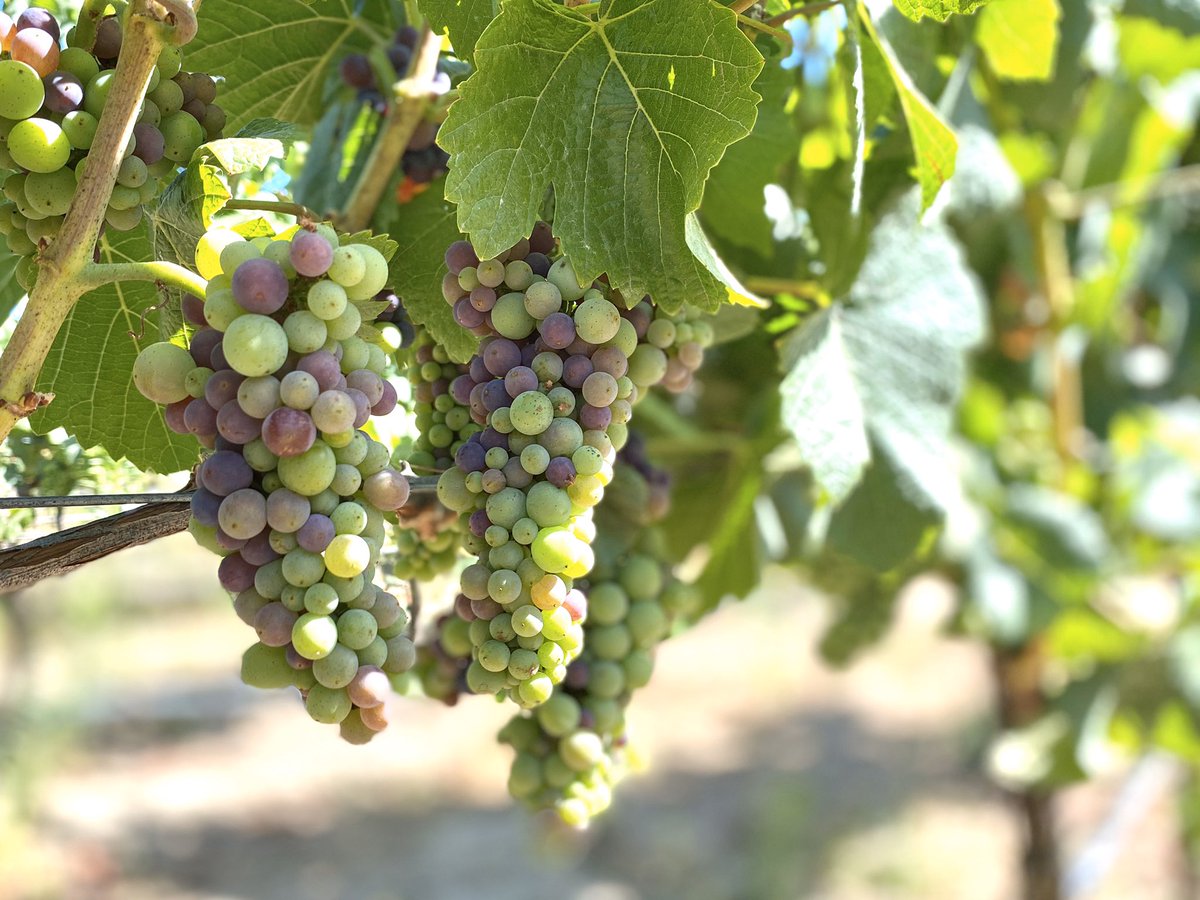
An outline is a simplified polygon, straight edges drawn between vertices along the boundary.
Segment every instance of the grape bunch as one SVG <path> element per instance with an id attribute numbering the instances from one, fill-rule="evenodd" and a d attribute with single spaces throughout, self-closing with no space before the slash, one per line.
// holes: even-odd
<path id="1" fill-rule="evenodd" d="M 3 197 L 0 201 L 0 230 L 11 252 L 23 258 L 17 273 L 23 287 L 30 290 L 37 271 L 32 258 L 57 236 L 82 175 L 114 77 L 113 69 L 121 51 L 122 26 L 118 16 L 105 17 L 98 24 L 95 45 L 92 49 L 71 45 L 72 31 L 63 42 L 59 23 L 49 11 L 31 6 L 15 20 L 0 11 L 0 169 L 14 170 L 3 183 Z M 203 142 L 221 136 L 226 114 L 215 103 L 217 84 L 207 75 L 182 72 L 182 51 L 165 47 L 151 76 L 150 89 L 126 150 L 105 216 L 106 226 L 122 232 L 134 228 L 142 220 L 144 206 L 157 198 L 164 181 L 169 180 Z"/>
<path id="2" fill-rule="evenodd" d="M 468 403 L 453 394 L 449 388 L 456 379 L 468 375 L 468 366 L 452 362 L 444 348 L 423 333 L 416 338 L 406 355 L 407 363 L 405 369 L 411 387 L 418 434 L 406 460 L 414 470 L 440 472 L 453 467 L 456 450 L 473 435 L 483 430 L 483 426 L 474 420 Z"/>
<path id="3" fill-rule="evenodd" d="M 466 682 L 474 693 L 505 694 L 527 709 L 546 701 L 581 648 L 587 600 L 572 584 L 593 567 L 593 512 L 612 478 L 615 453 L 625 444 L 634 402 L 669 371 L 670 359 L 663 349 L 644 340 L 656 318 L 647 299 L 629 307 L 603 280 L 581 285 L 568 257 L 553 258 L 556 244 L 545 223 L 499 258 L 480 260 L 470 244 L 461 240 L 447 250 L 443 292 L 459 324 L 484 338 L 466 371 L 449 382 L 449 393 L 482 429 L 450 444 L 455 464 L 440 476 L 437 493 L 445 504 L 463 516 L 465 549 L 478 559 L 463 571 L 453 617 L 441 636 L 459 651 L 471 647 Z"/>
<path id="4" fill-rule="evenodd" d="M 517 714 L 500 732 L 500 740 L 516 750 L 508 784 L 513 796 L 535 809 L 553 809 L 569 825 L 582 826 L 609 806 L 614 786 L 637 762 L 624 717 L 634 691 L 648 684 L 653 671 L 655 648 L 669 635 L 674 619 L 697 608 L 695 590 L 672 577 L 658 534 L 616 515 L 601 520 L 596 565 L 584 589 L 588 597 L 589 616 L 584 628 L 584 649 L 550 699 L 532 713 Z M 623 461 L 617 468 L 632 472 Z"/>
<path id="5" fill-rule="evenodd" d="M 243 656 L 242 677 L 249 685 L 266 688 L 297 686 L 313 719 L 341 726 L 342 737 L 359 744 L 386 726 L 383 704 L 393 676 L 409 670 L 415 662 L 415 647 L 406 634 L 410 618 L 400 599 L 372 584 L 385 534 L 385 516 L 408 503 L 408 479 L 389 465 L 389 449 L 362 431 L 372 415 L 386 416 L 397 406 L 397 392 L 382 376 L 388 360 L 383 349 L 358 337 L 362 317 L 356 303 L 373 299 L 389 275 L 384 255 L 364 243 L 342 243 L 333 229 L 320 225 L 286 240 L 244 239 L 228 229 L 210 229 L 196 248 L 197 269 L 210 280 L 205 301 L 184 297 L 184 317 L 198 327 L 187 350 L 170 342 L 150 345 L 139 354 L 132 375 L 140 393 L 166 407 L 166 422 L 176 432 L 193 434 L 212 452 L 197 470 L 191 530 L 200 542 L 223 556 L 218 572 L 222 586 L 233 594 L 236 614 L 256 630 L 260 639 Z"/>
<path id="6" fill-rule="evenodd" d="M 446 173 L 449 155 L 434 143 L 446 110 L 439 104 L 416 128 L 402 157 L 401 168 L 405 178 L 399 187 L 400 200 L 410 199 L 420 188 Z M 343 59 L 339 68 L 340 77 L 347 86 L 356 90 L 360 100 L 371 105 L 378 115 L 387 113 L 389 101 L 385 94 L 378 74 L 369 57 L 363 54 L 351 54 Z M 410 26 L 404 26 L 397 31 L 392 41 L 385 49 L 385 55 L 396 78 L 401 78 L 408 72 L 419 38 L 418 30 Z M 431 87 L 434 96 L 443 96 L 451 90 L 451 78 L 444 64 L 440 59 Z"/>

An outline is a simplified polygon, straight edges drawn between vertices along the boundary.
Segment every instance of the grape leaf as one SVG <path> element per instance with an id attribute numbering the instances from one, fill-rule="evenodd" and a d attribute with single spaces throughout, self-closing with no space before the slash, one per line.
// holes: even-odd
<path id="1" fill-rule="evenodd" d="M 928 17 L 944 23 L 951 15 L 956 14 L 968 15 L 973 13 L 981 7 L 988 3 L 988 0 L 894 0 L 896 8 L 904 15 L 914 21 L 919 21 L 924 17 Z"/>
<path id="2" fill-rule="evenodd" d="M 445 347 L 453 361 L 468 362 L 477 347 L 477 338 L 455 322 L 451 308 L 443 297 L 441 285 L 445 271 L 444 250 L 461 236 L 456 226 L 454 208 L 443 199 L 436 183 L 406 204 L 381 204 L 373 225 L 377 230 L 384 231 L 398 244 L 398 249 L 391 261 L 391 287 L 401 299 L 412 322 L 425 328 L 433 339 Z"/>
<path id="3" fill-rule="evenodd" d="M 795 83 L 794 76 L 775 63 L 765 65 L 754 85 L 762 97 L 753 131 L 745 138 L 732 145 L 710 174 L 705 188 L 701 212 L 706 229 L 721 239 L 760 253 L 772 253 L 772 225 L 765 213 L 764 188 L 775 180 L 780 167 L 797 152 L 798 137 L 791 116 L 785 108 Z"/>
<path id="4" fill-rule="evenodd" d="M 13 309 L 25 295 L 25 291 L 18 283 L 16 279 L 16 270 L 20 258 L 8 250 L 7 246 L 0 242 L 0 325 L 4 324 Z"/>
<path id="5" fill-rule="evenodd" d="M 257 117 L 269 115 L 304 126 L 314 124 L 324 111 L 324 89 L 328 74 L 347 53 L 366 50 L 376 41 L 389 39 L 395 26 L 388 0 L 328 0 L 320 5 L 319 13 L 301 0 L 257 0 L 253 4 L 234 0 L 207 0 L 201 8 L 199 34 L 187 48 L 186 67 L 224 78 L 218 101 L 229 117 L 229 130 L 236 130 Z"/>
<path id="6" fill-rule="evenodd" d="M 942 509 L 955 487 L 945 454 L 953 410 L 965 373 L 965 352 L 981 340 L 984 333 L 983 298 L 959 248 L 942 225 L 922 226 L 916 220 L 915 197 L 910 197 L 882 220 L 872 235 L 866 260 L 847 296 L 815 316 L 790 338 L 783 352 L 790 369 L 781 386 L 784 420 L 829 502 L 841 503 L 861 479 L 876 450 L 886 451 L 899 476 L 910 482 L 905 491 L 926 505 Z"/>
<path id="7" fill-rule="evenodd" d="M 916 177 L 921 188 L 922 212 L 933 204 L 941 187 L 953 175 L 957 150 L 957 141 L 954 133 L 942 120 L 926 98 L 919 92 L 908 74 L 900 64 L 891 46 L 882 36 L 865 13 L 862 17 L 864 41 L 871 43 L 885 61 L 898 95 L 907 122 L 916 162 Z"/>
<path id="8" fill-rule="evenodd" d="M 1200 36 L 1186 37 L 1179 31 L 1147 18 L 1122 17 L 1118 20 L 1119 34 L 1119 53 L 1122 65 L 1130 77 L 1137 78 L 1148 75 L 1167 85 L 1188 70 L 1200 69 Z"/>
<path id="9" fill-rule="evenodd" d="M 995 0 L 980 13 L 976 34 L 976 39 L 992 69 L 998 77 L 1011 80 L 1048 80 L 1053 76 L 1061 15 L 1058 0 Z"/>
<path id="10" fill-rule="evenodd" d="M 550 184 L 555 188 L 555 230 L 581 278 L 588 280 L 606 271 L 614 287 L 632 298 L 649 293 L 669 311 L 690 303 L 714 309 L 727 297 L 725 289 L 689 250 L 685 233 L 685 217 L 699 206 L 706 176 L 729 145 L 750 133 L 759 96 L 750 88 L 763 63 L 753 45 L 737 30 L 734 13 L 707 0 L 603 0 L 598 21 L 547 0 L 510 0 L 481 38 L 475 56 L 478 69 L 465 83 L 440 133 L 440 142 L 452 155 L 445 196 L 458 204 L 458 224 L 485 257 L 498 254 L 531 232 Z"/>
<path id="11" fill-rule="evenodd" d="M 462 59 L 471 61 L 479 38 L 496 15 L 499 0 L 418 0 L 418 7 L 436 30 L 446 32 L 457 56 Z"/>
<path id="12" fill-rule="evenodd" d="M 113 459 L 125 457 L 140 469 L 168 474 L 192 467 L 201 449 L 193 436 L 175 434 L 166 425 L 163 408 L 142 397 L 133 386 L 131 374 L 136 355 L 145 346 L 160 340 L 157 312 L 147 312 L 160 301 L 153 283 L 123 282 L 94 290 L 78 301 L 59 332 L 37 382 L 37 390 L 56 393 L 55 401 L 29 419 L 36 432 L 43 434 L 63 426 L 84 448 L 102 446 Z M 101 262 L 117 264 L 154 258 L 146 227 L 125 233 L 108 232 L 101 242 Z"/>

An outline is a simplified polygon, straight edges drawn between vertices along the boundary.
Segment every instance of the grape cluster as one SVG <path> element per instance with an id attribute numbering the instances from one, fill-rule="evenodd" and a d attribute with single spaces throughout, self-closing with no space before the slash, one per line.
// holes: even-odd
<path id="1" fill-rule="evenodd" d="M 570 665 L 564 684 L 555 688 L 553 696 L 533 713 L 518 714 L 501 732 L 500 739 L 517 750 L 508 782 L 511 794 L 536 809 L 554 809 L 568 825 L 582 826 L 610 805 L 613 787 L 631 767 L 633 749 L 630 744 L 624 715 L 634 691 L 648 683 L 653 672 L 655 647 L 670 634 L 673 619 L 696 608 L 696 591 L 672 577 L 657 533 L 616 516 L 602 522 L 595 569 L 584 589 L 588 597 L 589 610 L 582 656 Z"/>
<path id="2" fill-rule="evenodd" d="M 449 155 L 434 143 L 445 111 L 435 109 L 430 117 L 419 123 L 405 150 L 400 166 L 405 177 L 400 186 L 401 194 L 412 195 L 417 187 L 427 184 L 446 173 Z M 389 101 L 383 90 L 377 73 L 370 59 L 365 54 L 351 54 L 342 60 L 339 71 L 342 81 L 348 86 L 358 91 L 359 100 L 371 104 L 377 114 L 384 115 L 387 111 Z M 408 72 L 419 38 L 418 30 L 410 26 L 404 26 L 397 31 L 391 43 L 386 47 L 385 54 L 396 78 L 402 77 Z M 434 96 L 442 96 L 449 92 L 452 79 L 440 59 L 431 87 Z"/>
<path id="3" fill-rule="evenodd" d="M 423 333 L 417 337 L 407 355 L 406 373 L 411 387 L 418 434 L 406 460 L 415 470 L 440 472 L 453 467 L 456 450 L 474 434 L 484 429 L 473 419 L 469 404 L 451 394 L 450 385 L 458 378 L 468 374 L 468 366 L 451 362 L 444 348 Z"/>
<path id="4" fill-rule="evenodd" d="M 415 663 L 415 647 L 406 634 L 410 618 L 400 600 L 371 583 L 385 535 L 385 516 L 408 503 L 408 480 L 389 465 L 389 449 L 361 431 L 372 415 L 387 416 L 398 404 L 395 390 L 382 376 L 388 359 L 382 348 L 358 337 L 362 317 L 356 303 L 374 298 L 389 275 L 385 258 L 368 244 L 341 243 L 332 228 L 300 229 L 290 240 L 244 239 L 224 229 L 209 230 L 196 248 L 197 269 L 210 279 L 206 301 L 184 298 L 184 317 L 197 326 L 188 350 L 171 343 L 152 344 L 139 354 L 133 373 L 135 386 L 149 399 L 166 405 L 166 422 L 176 432 L 193 434 L 212 452 L 197 470 L 191 531 L 202 543 L 224 556 L 219 568 L 220 583 L 233 594 L 236 614 L 256 629 L 260 640 L 243 657 L 242 677 L 250 685 L 267 688 L 295 686 L 303 693 L 309 714 L 319 722 L 340 723 L 345 739 L 362 743 L 387 724 L 382 710 L 391 675 L 406 672 Z"/>
<path id="5" fill-rule="evenodd" d="M 527 709 L 546 701 L 581 648 L 587 600 L 572 582 L 588 574 L 594 562 L 592 513 L 612 478 L 616 452 L 625 444 L 634 402 L 668 373 L 670 359 L 663 349 L 645 341 L 656 317 L 647 299 L 630 307 L 602 280 L 583 286 L 566 256 L 553 259 L 556 245 L 548 226 L 540 224 L 530 236 L 498 258 L 480 260 L 470 244 L 461 240 L 447 250 L 443 292 L 459 324 L 484 338 L 466 371 L 449 382 L 450 397 L 483 429 L 455 442 L 448 428 L 439 443 L 449 440 L 455 463 L 439 478 L 438 493 L 444 504 L 463 515 L 465 549 L 478 559 L 463 571 L 454 616 L 441 631 L 442 645 L 452 657 L 471 656 L 465 678 L 472 692 L 505 694 Z"/>
<path id="6" fill-rule="evenodd" d="M 0 11 L 0 169 L 15 170 L 4 182 L 0 204 L 0 229 L 11 252 L 24 258 L 17 272 L 23 286 L 30 289 L 36 274 L 33 256 L 57 236 L 83 172 L 114 77 L 114 67 L 121 50 L 122 24 L 116 15 L 100 20 L 93 49 L 72 45 L 69 33 L 64 47 L 58 21 L 46 9 L 27 8 L 15 21 Z M 226 114 L 215 103 L 217 84 L 207 75 L 183 72 L 181 50 L 165 47 L 152 74 L 149 92 L 125 152 L 105 217 L 106 226 L 122 232 L 136 227 L 142 218 L 144 205 L 155 200 L 163 185 L 205 140 L 220 138 Z"/>

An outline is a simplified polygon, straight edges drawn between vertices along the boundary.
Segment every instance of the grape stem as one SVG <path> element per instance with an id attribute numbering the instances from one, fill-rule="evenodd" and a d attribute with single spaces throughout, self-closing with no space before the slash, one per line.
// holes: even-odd
<path id="1" fill-rule="evenodd" d="M 810 3 L 790 9 L 767 20 L 767 24 L 773 26 L 781 26 L 787 21 L 798 16 L 810 16 L 841 5 L 845 5 L 845 0 L 821 0 L 821 2 Z"/>
<path id="2" fill-rule="evenodd" d="M 135 0 L 128 18 L 121 53 L 85 171 L 57 239 L 40 256 L 37 282 L 11 339 L 0 358 L 0 442 L 6 438 L 17 421 L 51 402 L 53 395 L 36 392 L 35 383 L 56 336 L 77 300 L 88 289 L 80 277 L 92 258 L 122 158 L 160 52 L 174 30 L 160 14 L 164 9 L 154 0 Z M 175 6 L 171 4 L 177 29 L 187 28 Z M 194 29 L 195 22 L 190 7 L 184 7 Z"/>
<path id="3" fill-rule="evenodd" d="M 436 73 L 442 38 L 426 26 L 422 34 L 418 50 L 411 63 L 406 77 L 395 85 L 394 99 L 361 176 L 345 209 L 336 219 L 340 227 L 347 232 L 360 231 L 368 227 L 400 164 L 406 148 L 430 103 L 431 96 L 430 85 Z"/>
<path id="4" fill-rule="evenodd" d="M 789 49 L 794 45 L 794 40 L 789 32 L 782 28 L 773 26 L 768 23 L 760 21 L 742 14 L 738 14 L 737 18 L 739 25 L 764 33 L 769 34 L 777 38 L 786 44 Z"/>
<path id="5" fill-rule="evenodd" d="M 221 209 L 226 210 L 260 211 L 295 217 L 300 220 L 302 224 L 306 220 L 312 223 L 318 223 L 322 221 L 322 217 L 317 213 L 304 205 L 292 202 L 251 199 L 235 199 L 227 202 Z"/>
<path id="6" fill-rule="evenodd" d="M 759 2 L 759 0 L 736 0 L 733 3 L 729 4 L 729 8 L 739 15 L 745 12 Z"/>
<path id="7" fill-rule="evenodd" d="M 77 283 L 87 290 L 93 290 L 101 286 L 120 281 L 150 281 L 179 288 L 204 300 L 208 282 L 195 273 L 179 265 L 163 261 L 100 264 L 94 263 L 86 265 L 79 275 Z"/>

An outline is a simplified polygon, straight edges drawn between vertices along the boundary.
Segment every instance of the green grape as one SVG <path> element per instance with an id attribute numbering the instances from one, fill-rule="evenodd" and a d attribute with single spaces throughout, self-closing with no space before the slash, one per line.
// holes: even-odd
<path id="1" fill-rule="evenodd" d="M 364 256 L 358 252 L 359 248 L 353 245 L 344 245 L 334 250 L 333 259 L 326 274 L 328 278 L 344 289 L 360 283 L 366 273 L 366 264 Z"/>
<path id="2" fill-rule="evenodd" d="M 338 689 L 331 689 L 317 683 L 310 689 L 305 702 L 306 710 L 315 721 L 327 724 L 337 724 L 346 719 L 353 707 L 352 703 L 344 688 Z"/>
<path id="3" fill-rule="evenodd" d="M 164 137 L 164 157 L 185 165 L 196 150 L 204 141 L 205 137 L 203 128 L 190 114 L 183 112 L 174 112 L 168 115 L 164 115 L 159 127 Z"/>
<path id="4" fill-rule="evenodd" d="M 101 116 L 113 83 L 115 75 L 113 70 L 98 71 L 86 84 L 84 95 L 84 109 L 98 120 Z"/>
<path id="5" fill-rule="evenodd" d="M 537 391 L 526 391 L 513 400 L 510 410 L 511 421 L 515 429 L 526 435 L 537 435 L 543 433 L 554 419 L 554 408 L 550 399 L 545 395 Z"/>
<path id="6" fill-rule="evenodd" d="M 337 623 L 337 629 L 340 642 L 355 650 L 364 649 L 373 641 L 378 631 L 378 624 L 368 610 L 352 609 L 342 614 Z"/>
<path id="7" fill-rule="evenodd" d="M 371 553 L 366 541 L 357 535 L 343 533 L 335 536 L 325 551 L 325 563 L 329 571 L 340 577 L 349 578 L 362 573 L 366 570 L 370 562 Z"/>
<path id="8" fill-rule="evenodd" d="M 245 314 L 230 323 L 223 339 L 223 349 L 230 367 L 241 374 L 250 377 L 270 374 L 281 368 L 286 360 L 289 347 L 287 334 L 278 323 L 266 316 L 255 314 Z"/>
<path id="9" fill-rule="evenodd" d="M 27 119 L 37 114 L 45 99 L 45 91 L 43 83 L 37 72 L 29 65 L 12 59 L 0 60 L 0 118 L 15 120 Z"/>
<path id="10" fill-rule="evenodd" d="M 517 293 L 511 293 L 500 297 L 491 312 L 493 329 L 503 337 L 517 340 L 525 338 L 532 334 L 536 326 L 536 321 L 525 308 L 524 295 Z"/>
<path id="11" fill-rule="evenodd" d="M 298 310 L 288 315 L 283 324 L 283 329 L 286 335 L 289 348 L 299 354 L 311 353 L 322 348 L 328 337 L 327 324 L 308 310 Z"/>
<path id="12" fill-rule="evenodd" d="M 615 338 L 623 320 L 617 308 L 602 296 L 596 296 L 585 300 L 575 311 L 574 318 L 578 337 L 593 344 L 603 344 Z"/>
<path id="13" fill-rule="evenodd" d="M 345 312 L 348 302 L 345 289 L 333 281 L 323 280 L 315 283 L 309 290 L 307 296 L 308 307 L 312 314 L 318 318 L 325 321 L 335 320 Z"/>
<path id="14" fill-rule="evenodd" d="M 76 184 L 71 169 L 63 168 L 51 173 L 32 173 L 25 179 L 25 195 L 29 204 L 47 216 L 58 216 L 65 215 L 75 194 Z"/>
<path id="15" fill-rule="evenodd" d="M 261 689 L 277 689 L 292 686 L 294 672 L 287 662 L 285 650 L 281 647 L 269 647 L 261 643 L 256 643 L 247 649 L 242 656 L 240 676 L 242 681 L 249 686 Z"/>
<path id="16" fill-rule="evenodd" d="M 363 261 L 365 269 L 363 277 L 355 284 L 347 289 L 348 298 L 352 301 L 362 301 L 372 299 L 386 287 L 389 277 L 389 271 L 387 261 L 380 252 L 365 244 L 351 245 Z"/>
<path id="17" fill-rule="evenodd" d="M 30 118 L 19 122 L 12 128 L 7 140 L 8 150 L 17 164 L 30 172 L 43 173 L 55 172 L 65 166 L 69 160 L 72 147 L 70 142 L 59 125 L 47 119 L 39 118 Z"/>
<path id="18" fill-rule="evenodd" d="M 314 661 L 312 670 L 318 684 L 331 689 L 344 688 L 349 685 L 357 673 L 359 666 L 359 660 L 356 652 L 343 644 L 338 644 L 329 655 Z"/>
<path id="19" fill-rule="evenodd" d="M 67 72 L 77 77 L 83 85 L 87 85 L 92 78 L 100 71 L 99 64 L 93 55 L 83 48 L 69 47 L 61 52 L 58 67 L 60 71 Z"/>
<path id="20" fill-rule="evenodd" d="M 279 458 L 278 475 L 285 486 L 296 493 L 304 496 L 313 497 L 325 491 L 332 482 L 336 469 L 336 461 L 332 450 L 319 439 L 309 450 L 296 456 Z"/>
<path id="21" fill-rule="evenodd" d="M 133 368 L 133 383 L 142 395 L 154 402 L 164 405 L 180 401 L 189 396 L 185 383 L 188 375 L 195 366 L 189 352 L 183 348 L 167 342 L 159 342 L 148 346 L 139 353 Z"/>
<path id="22" fill-rule="evenodd" d="M 293 627 L 292 644 L 296 651 L 303 657 L 314 661 L 329 655 L 338 644 L 338 625 L 331 617 L 309 613 L 299 617 Z"/>
<path id="23" fill-rule="evenodd" d="M 499 640 L 492 640 L 483 644 L 479 649 L 477 656 L 479 664 L 488 671 L 494 673 L 503 672 L 507 670 L 511 656 L 511 652 L 507 644 Z"/>
<path id="24" fill-rule="evenodd" d="M 326 570 L 325 561 L 321 555 L 298 547 L 288 552 L 283 558 L 282 563 L 283 574 L 288 583 L 299 587 L 306 588 L 317 584 L 324 576 Z"/>
<path id="25" fill-rule="evenodd" d="M 213 279 L 222 273 L 220 262 L 220 254 L 224 247 L 231 243 L 244 241 L 241 235 L 231 229 L 225 228 L 212 228 L 205 232 L 197 243 L 195 254 L 196 271 L 205 279 Z"/>

